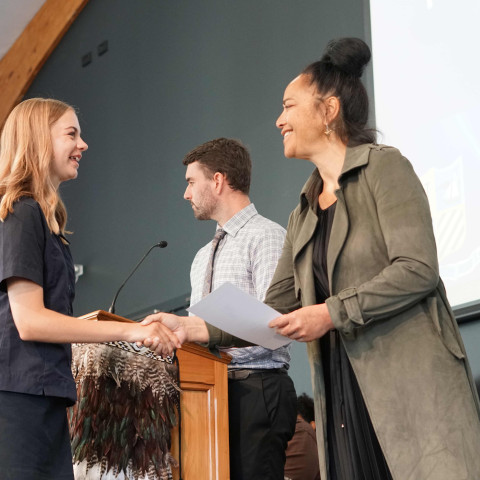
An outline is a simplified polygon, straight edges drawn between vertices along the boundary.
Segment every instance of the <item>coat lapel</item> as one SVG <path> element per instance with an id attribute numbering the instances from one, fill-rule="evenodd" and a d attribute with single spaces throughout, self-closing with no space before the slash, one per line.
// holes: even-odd
<path id="1" fill-rule="evenodd" d="M 336 262 L 345 242 L 349 228 L 349 222 L 346 203 L 343 188 L 345 180 L 353 170 L 364 166 L 368 164 L 369 153 L 371 148 L 376 148 L 372 145 L 362 145 L 357 147 L 347 148 L 344 164 L 339 180 L 340 187 L 335 193 L 337 197 L 337 204 L 328 246 L 327 259 L 328 280 L 331 294 L 336 294 L 333 290 L 333 274 Z"/>
<path id="2" fill-rule="evenodd" d="M 314 171 L 305 184 L 302 190 L 300 198 L 300 210 L 295 237 L 292 247 L 292 252 L 296 275 L 296 295 L 298 299 L 300 295 L 299 289 L 302 289 L 302 302 L 310 305 L 316 303 L 312 263 L 313 265 L 313 244 L 312 239 L 316 229 L 318 219 L 315 213 L 313 204 L 314 198 L 313 192 L 317 190 L 322 181 L 317 169 Z"/>
<path id="3" fill-rule="evenodd" d="M 342 189 L 341 188 L 335 192 L 337 197 L 337 203 L 327 252 L 327 267 L 328 281 L 330 290 L 330 294 L 334 294 L 333 290 L 332 277 L 336 262 L 345 242 L 347 235 L 349 226 L 349 222 L 345 204 L 345 201 Z"/>
<path id="4" fill-rule="evenodd" d="M 295 261 L 299 254 L 303 249 L 311 240 L 316 228 L 317 222 L 317 217 L 311 208 L 307 208 L 301 213 L 304 218 L 302 221 L 302 227 L 295 239 L 293 247 L 293 257 Z"/>
<path id="5" fill-rule="evenodd" d="M 313 272 L 313 243 L 311 240 L 315 232 L 318 219 L 314 212 L 308 207 L 304 213 L 305 220 L 297 238 L 293 246 L 294 263 L 297 274 L 298 282 L 296 285 L 296 295 L 300 300 L 300 289 L 302 290 L 301 297 L 303 298 L 302 302 L 310 305 L 316 303 L 315 286 Z"/>

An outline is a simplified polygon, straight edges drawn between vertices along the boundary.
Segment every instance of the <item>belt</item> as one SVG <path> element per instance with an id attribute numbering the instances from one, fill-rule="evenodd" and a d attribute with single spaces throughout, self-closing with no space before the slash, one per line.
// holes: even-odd
<path id="1" fill-rule="evenodd" d="M 252 375 L 265 374 L 286 374 L 288 370 L 284 367 L 275 369 L 236 369 L 228 370 L 227 376 L 229 380 L 243 380 L 247 378 Z"/>

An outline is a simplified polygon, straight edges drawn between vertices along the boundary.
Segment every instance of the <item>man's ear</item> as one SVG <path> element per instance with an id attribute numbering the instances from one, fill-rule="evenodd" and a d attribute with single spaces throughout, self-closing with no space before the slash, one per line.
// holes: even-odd
<path id="1" fill-rule="evenodd" d="M 214 187 L 217 193 L 220 194 L 228 183 L 227 183 L 225 175 L 219 172 L 216 172 L 213 177 L 213 182 L 214 180 L 215 185 Z"/>

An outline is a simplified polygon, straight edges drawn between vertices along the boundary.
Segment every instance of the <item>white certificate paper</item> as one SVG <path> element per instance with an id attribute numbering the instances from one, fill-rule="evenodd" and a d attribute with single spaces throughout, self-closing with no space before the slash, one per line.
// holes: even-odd
<path id="1" fill-rule="evenodd" d="M 289 338 L 275 333 L 274 329 L 268 327 L 269 322 L 282 314 L 231 284 L 227 282 L 186 310 L 200 317 L 212 325 L 235 336 L 270 349 L 275 349 L 292 342 Z"/>

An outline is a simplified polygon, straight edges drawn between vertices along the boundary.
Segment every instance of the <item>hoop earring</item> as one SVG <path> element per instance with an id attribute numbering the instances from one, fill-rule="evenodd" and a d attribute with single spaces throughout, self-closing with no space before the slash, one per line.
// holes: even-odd
<path id="1" fill-rule="evenodd" d="M 324 133 L 328 138 L 333 131 L 332 128 L 331 130 L 328 124 L 325 124 L 325 129 Z"/>

